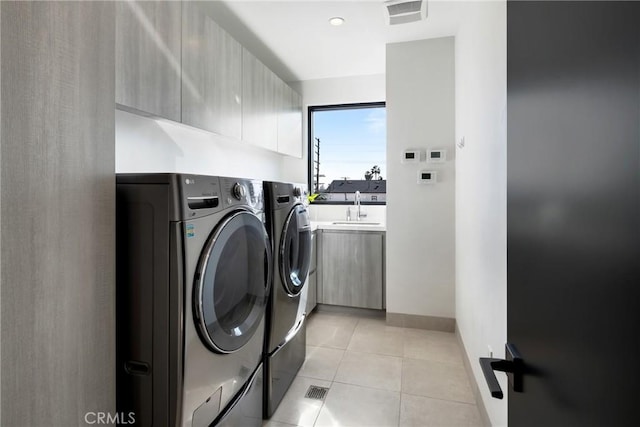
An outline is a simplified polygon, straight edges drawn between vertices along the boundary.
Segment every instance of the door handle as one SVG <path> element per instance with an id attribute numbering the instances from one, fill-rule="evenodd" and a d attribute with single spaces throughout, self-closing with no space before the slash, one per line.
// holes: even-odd
<path id="1" fill-rule="evenodd" d="M 494 371 L 499 371 L 507 373 L 508 378 L 514 392 L 523 392 L 523 384 L 524 364 L 521 355 L 513 344 L 506 343 L 505 348 L 506 359 L 484 358 L 479 358 L 481 367 L 492 397 L 499 399 L 503 399 L 503 393 L 495 375 Z"/>

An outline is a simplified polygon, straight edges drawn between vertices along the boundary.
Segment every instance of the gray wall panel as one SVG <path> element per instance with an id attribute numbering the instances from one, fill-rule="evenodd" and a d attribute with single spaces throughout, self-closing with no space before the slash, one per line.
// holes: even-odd
<path id="1" fill-rule="evenodd" d="M 2 411 L 0 425 L 83 425 L 86 411 L 115 411 L 115 321 L 114 274 L 115 270 L 114 95 L 115 91 L 114 44 L 115 19 L 113 2 L 2 2 L 1 53 L 1 218 L 1 238 L 4 249 L 1 256 Z"/>

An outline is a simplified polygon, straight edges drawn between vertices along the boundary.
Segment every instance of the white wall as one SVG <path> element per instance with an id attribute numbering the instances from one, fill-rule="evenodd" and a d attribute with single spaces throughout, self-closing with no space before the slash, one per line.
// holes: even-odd
<path id="1" fill-rule="evenodd" d="M 387 107 L 387 267 L 386 272 L 387 294 L 387 312 L 451 318 L 455 318 L 454 215 L 455 170 L 454 128 L 454 38 L 448 37 L 387 45 L 387 77 L 386 81 Z M 438 148 L 447 150 L 447 161 L 443 164 L 416 163 L 412 164 L 400 164 L 401 152 L 409 148 Z M 417 185 L 417 171 L 424 168 L 438 170 L 438 182 L 433 185 Z"/>
<path id="2" fill-rule="evenodd" d="M 341 104 L 364 102 L 379 102 L 385 100 L 385 74 L 376 74 L 374 75 L 348 76 L 346 77 L 311 80 L 290 83 L 293 89 L 303 96 L 303 103 L 307 106 Z"/>
<path id="3" fill-rule="evenodd" d="M 495 357 L 503 357 L 506 338 L 506 82 L 506 3 L 502 1 L 465 3 L 462 23 L 456 38 L 456 140 L 464 139 L 465 147 L 456 149 L 456 317 L 459 330 L 468 353 L 476 381 L 479 386 L 484 403 L 493 425 L 507 425 L 507 401 L 491 399 L 477 359 L 488 354 L 488 345 L 492 346 Z M 504 391 L 506 384 L 505 375 L 498 374 Z"/>
<path id="4" fill-rule="evenodd" d="M 302 96 L 303 110 L 303 154 L 302 159 L 287 157 L 282 157 L 282 170 L 285 181 L 299 182 L 306 183 L 308 179 L 308 106 L 316 106 L 355 103 L 376 102 L 385 101 L 385 75 L 379 74 L 377 75 L 353 76 L 348 77 L 311 80 L 290 83 L 291 87 Z"/>
<path id="5" fill-rule="evenodd" d="M 281 169 L 281 161 L 282 155 L 252 146 L 235 139 L 228 138 L 170 121 L 144 117 L 118 110 L 116 114 L 116 173 L 161 172 L 175 172 L 227 176 L 234 176 L 268 180 L 281 180 L 283 176 Z"/>
<path id="6" fill-rule="evenodd" d="M 177 172 L 244 177 L 291 182 L 307 183 L 308 152 L 308 106 L 385 101 L 385 75 L 367 75 L 305 81 L 290 83 L 291 87 L 302 96 L 303 109 L 302 158 L 286 156 L 251 146 L 245 143 L 170 121 L 145 117 L 122 111 L 116 111 L 116 172 Z"/>
<path id="7" fill-rule="evenodd" d="M 317 106 L 356 103 L 376 102 L 385 101 L 385 74 L 352 76 L 347 77 L 312 80 L 290 83 L 291 87 L 302 96 L 303 110 L 303 159 L 288 157 L 281 158 L 281 170 L 285 181 L 308 183 L 308 106 Z M 310 210 L 313 220 L 344 220 L 346 216 L 346 206 L 324 205 L 312 205 Z M 365 210 L 370 209 L 377 221 L 384 222 L 386 215 L 386 206 L 366 206 Z"/>
<path id="8" fill-rule="evenodd" d="M 346 220 L 347 208 L 351 210 L 352 219 L 355 218 L 355 213 L 354 206 L 350 205 L 310 205 L 309 207 L 310 217 L 312 221 L 342 221 Z M 361 221 L 370 222 L 378 222 L 384 224 L 386 223 L 386 206 L 382 205 L 361 205 L 361 214 L 367 214 Z"/>

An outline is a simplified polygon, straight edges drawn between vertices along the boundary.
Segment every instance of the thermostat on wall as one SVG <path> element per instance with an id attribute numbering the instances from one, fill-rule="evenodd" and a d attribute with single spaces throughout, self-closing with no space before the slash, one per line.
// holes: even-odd
<path id="1" fill-rule="evenodd" d="M 422 150 L 404 150 L 402 154 L 402 163 L 413 163 L 421 161 L 422 154 Z"/>
<path id="2" fill-rule="evenodd" d="M 435 163 L 440 163 L 445 162 L 446 158 L 446 150 L 442 149 L 438 150 L 433 149 L 435 150 L 428 150 L 427 157 L 428 162 Z"/>
<path id="3" fill-rule="evenodd" d="M 437 177 L 437 173 L 436 171 L 428 170 L 421 170 L 419 171 L 418 172 L 418 176 L 417 183 L 420 184 L 431 184 L 436 183 Z"/>

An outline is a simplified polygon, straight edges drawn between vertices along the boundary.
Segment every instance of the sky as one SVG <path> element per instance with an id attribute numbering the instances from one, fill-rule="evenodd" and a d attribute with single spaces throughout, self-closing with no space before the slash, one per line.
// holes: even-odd
<path id="1" fill-rule="evenodd" d="M 370 170 L 375 164 L 381 168 L 381 176 L 386 179 L 386 111 L 384 107 L 374 108 L 316 111 L 313 114 L 314 143 L 316 137 L 320 139 L 320 174 L 327 175 L 320 178 L 320 182 L 328 186 L 332 180 L 341 179 L 364 179 L 365 171 Z M 315 169 L 312 174 L 315 180 Z"/>

